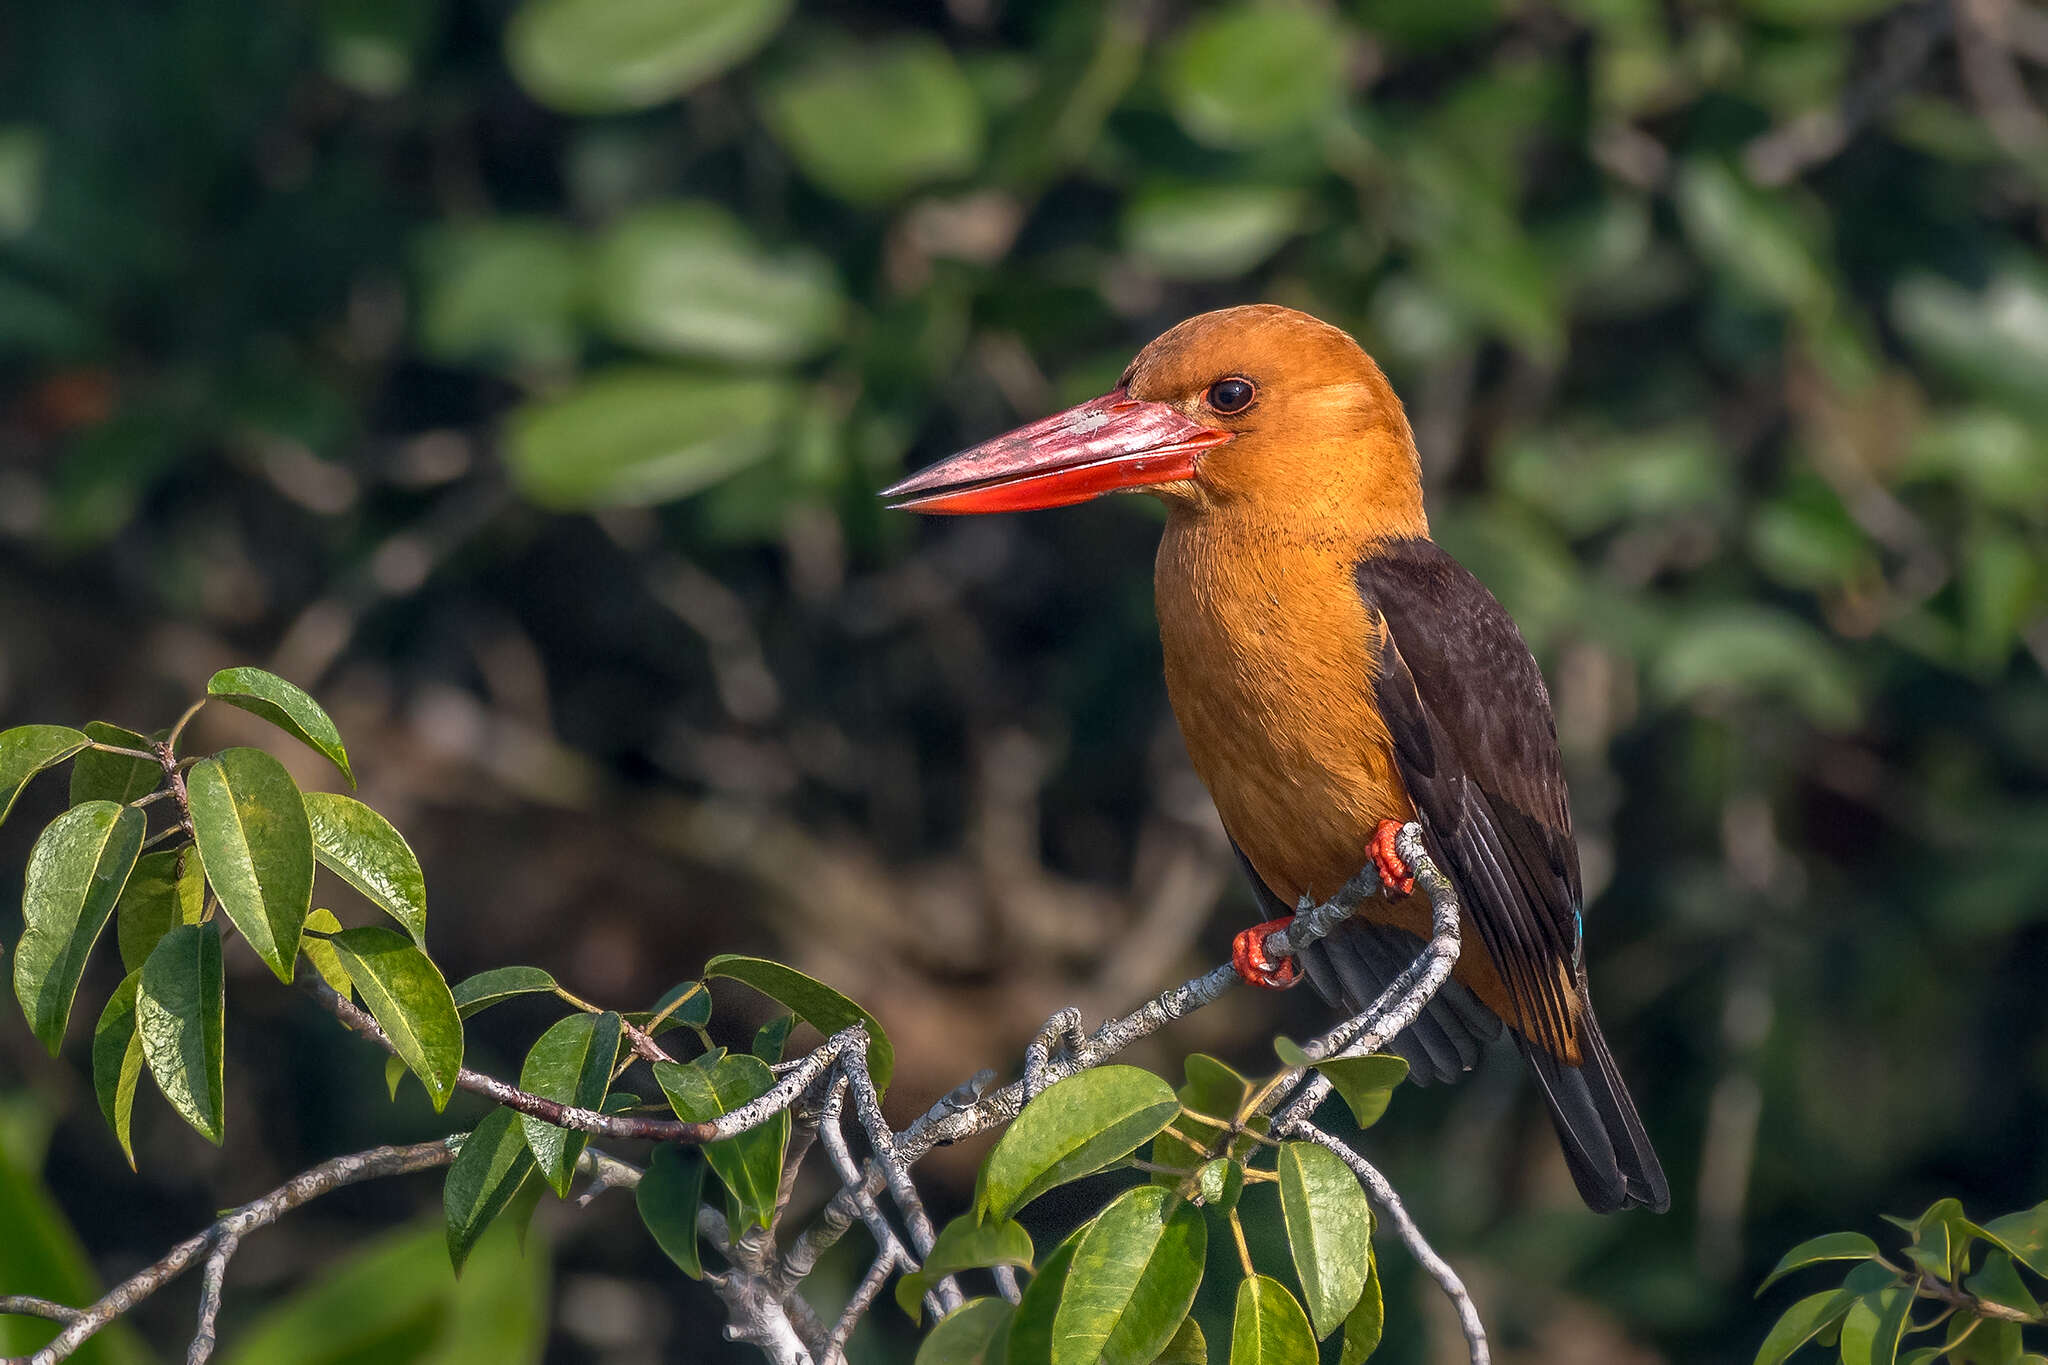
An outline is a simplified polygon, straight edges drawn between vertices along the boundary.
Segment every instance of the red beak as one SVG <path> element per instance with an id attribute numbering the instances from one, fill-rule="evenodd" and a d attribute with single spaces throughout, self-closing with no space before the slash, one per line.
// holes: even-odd
<path id="1" fill-rule="evenodd" d="M 1231 433 L 1197 424 L 1166 403 L 1133 399 L 1120 387 L 1099 398 L 1022 427 L 935 464 L 883 491 L 898 509 L 955 514 L 1019 511 L 1068 505 L 1116 491 L 1149 487 L 1191 478 L 1200 452 L 1231 439 Z"/>

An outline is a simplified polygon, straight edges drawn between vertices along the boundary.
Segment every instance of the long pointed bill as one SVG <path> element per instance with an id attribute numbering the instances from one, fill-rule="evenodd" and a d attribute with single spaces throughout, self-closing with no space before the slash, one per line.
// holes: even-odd
<path id="1" fill-rule="evenodd" d="M 1231 439 L 1231 433 L 1198 425 L 1165 403 L 1132 399 L 1121 387 L 1104 396 L 1020 428 L 946 459 L 884 490 L 897 508 L 948 514 L 1007 512 L 1070 505 L 1112 492 L 1160 485 L 1191 478 L 1198 453 Z"/>

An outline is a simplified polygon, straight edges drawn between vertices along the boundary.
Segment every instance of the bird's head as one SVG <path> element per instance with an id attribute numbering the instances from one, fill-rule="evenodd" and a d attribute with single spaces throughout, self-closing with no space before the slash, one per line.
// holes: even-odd
<path id="1" fill-rule="evenodd" d="M 1147 491 L 1164 498 L 1178 516 L 1246 515 L 1267 526 L 1294 526 L 1310 531 L 1331 524 L 1392 534 L 1424 534 L 1418 459 L 1403 408 L 1376 364 L 1349 335 L 1304 313 L 1274 305 L 1249 305 L 1197 315 L 1145 346 L 1110 393 L 961 452 L 884 490 L 899 508 L 937 513 L 982 513 L 1062 506 L 1116 491 Z"/>

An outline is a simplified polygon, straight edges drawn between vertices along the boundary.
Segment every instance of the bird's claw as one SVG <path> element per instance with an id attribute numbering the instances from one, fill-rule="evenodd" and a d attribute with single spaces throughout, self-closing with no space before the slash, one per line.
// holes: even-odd
<path id="1" fill-rule="evenodd" d="M 1250 984 L 1268 989 L 1286 989 L 1299 983 L 1303 974 L 1296 958 L 1290 957 L 1275 960 L 1268 955 L 1264 947 L 1267 936 L 1285 929 L 1292 923 L 1293 916 L 1267 922 L 1241 932 L 1233 940 L 1232 961 L 1237 973 Z"/>
<path id="2" fill-rule="evenodd" d="M 1414 893 L 1415 879 L 1411 868 L 1397 850 L 1396 841 L 1404 825 L 1399 821 L 1387 819 L 1379 822 L 1370 844 L 1371 855 L 1386 891 L 1404 896 Z"/>

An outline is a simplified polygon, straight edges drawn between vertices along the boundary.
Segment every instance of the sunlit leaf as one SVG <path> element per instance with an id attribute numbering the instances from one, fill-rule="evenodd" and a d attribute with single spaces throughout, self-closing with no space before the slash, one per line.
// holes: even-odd
<path id="1" fill-rule="evenodd" d="M 955 1309 L 933 1327 L 920 1346 L 913 1365 L 993 1365 L 1002 1358 L 1000 1352 L 1013 1315 L 1012 1305 L 999 1298 L 975 1298 Z"/>
<path id="2" fill-rule="evenodd" d="M 867 1069 L 878 1093 L 885 1093 L 893 1072 L 894 1050 L 878 1020 L 869 1012 L 832 988 L 794 969 L 769 960 L 735 955 L 720 955 L 705 963 L 705 979 L 725 978 L 741 981 L 789 1008 L 797 1016 L 828 1037 L 858 1023 L 865 1028 L 868 1037 Z"/>
<path id="3" fill-rule="evenodd" d="M 465 1138 L 445 1180 L 443 1193 L 445 1238 L 450 1263 L 458 1275 L 481 1236 L 512 1200 L 524 1182 L 536 1175 L 535 1163 L 515 1113 L 507 1108 L 493 1108 Z"/>
<path id="4" fill-rule="evenodd" d="M 321 908 L 313 911 L 307 918 L 301 940 L 301 951 L 325 983 L 345 1000 L 351 998 L 354 987 L 350 976 L 330 940 L 332 936 L 342 932 L 343 926 L 331 910 Z"/>
<path id="5" fill-rule="evenodd" d="M 532 1045 L 521 1069 L 520 1089 L 575 1107 L 596 1110 L 603 1102 L 616 1061 L 620 1038 L 620 1019 L 610 1012 L 602 1014 L 577 1013 L 557 1021 Z M 520 1115 L 522 1128 L 544 1178 L 557 1195 L 565 1197 L 589 1135 L 560 1128 L 528 1115 Z"/>
<path id="6" fill-rule="evenodd" d="M 1318 1144 L 1288 1141 L 1281 1149 L 1277 1163 L 1280 1197 L 1291 1252 L 1317 1338 L 1325 1338 L 1341 1326 L 1361 1295 L 1371 1245 L 1372 1211 L 1358 1180 L 1342 1159 Z"/>
<path id="7" fill-rule="evenodd" d="M 1843 1318 L 1839 1340 L 1840 1358 L 1844 1365 L 1894 1365 L 1913 1299 L 1913 1294 L 1902 1285 L 1881 1290 L 1858 1299 Z"/>
<path id="8" fill-rule="evenodd" d="M 92 800 L 109 800 L 125 804 L 148 794 L 163 783 L 164 771 L 161 762 L 86 748 L 78 753 L 73 762 L 70 783 L 70 801 L 73 806 Z M 103 722 L 88 722 L 83 731 L 92 741 L 149 752 L 152 741 L 138 733 Z"/>
<path id="9" fill-rule="evenodd" d="M 327 757 L 353 788 L 355 782 L 345 749 L 334 723 L 314 699 L 289 681 L 255 667 L 239 667 L 220 670 L 208 681 L 208 696 L 263 718 Z"/>
<path id="10" fill-rule="evenodd" d="M 1078 1231 L 1056 1247 L 1026 1285 L 1008 1333 L 1008 1365 L 1050 1365 L 1055 1317 L 1064 1293 L 1067 1276 L 1079 1238 Z"/>
<path id="11" fill-rule="evenodd" d="M 1189 1317 L 1181 1325 L 1165 1349 L 1155 1361 L 1153 1365 L 1210 1365 L 1208 1345 L 1201 1327 L 1193 1317 Z"/>
<path id="12" fill-rule="evenodd" d="M 4 822 L 24 786 L 37 773 L 78 753 L 86 747 L 89 737 L 83 732 L 66 727 L 30 724 L 0 732 L 0 822 Z"/>
<path id="13" fill-rule="evenodd" d="M 1769 1331 L 1754 1360 L 1754 1365 L 1779 1365 L 1801 1347 L 1841 1319 L 1859 1296 L 1847 1289 L 1816 1293 L 1800 1300 L 1785 1311 Z"/>
<path id="14" fill-rule="evenodd" d="M 1846 1231 L 1817 1236 L 1799 1244 L 1787 1252 L 1759 1285 L 1756 1292 L 1759 1296 L 1774 1283 L 1787 1274 L 1810 1265 L 1837 1260 L 1866 1260 L 1879 1254 L 1879 1248 L 1872 1239 L 1860 1233 Z"/>
<path id="15" fill-rule="evenodd" d="M 1377 1349 L 1383 1334 L 1385 1319 L 1383 1296 L 1376 1254 L 1369 1258 L 1366 1279 L 1360 1298 L 1345 1322 L 1339 1365 L 1362 1365 Z"/>
<path id="16" fill-rule="evenodd" d="M 397 830 L 378 812 L 351 797 L 330 793 L 305 793 L 304 801 L 317 860 L 340 876 L 405 928 L 417 944 L 424 946 L 426 919 L 424 877 L 416 856 Z"/>
<path id="17" fill-rule="evenodd" d="M 1306 1313 L 1283 1284 L 1265 1275 L 1249 1276 L 1239 1284 L 1233 1320 L 1229 1365 L 1306 1365 L 1317 1358 L 1315 1339 Z"/>
<path id="18" fill-rule="evenodd" d="M 1133 254 L 1164 277 L 1183 279 L 1226 278 L 1241 275 L 1265 261 L 1301 228 L 1306 204 L 1298 190 L 1283 187 L 1241 184 L 1158 185 L 1150 186 L 1128 202 L 1122 222 L 1122 237 Z"/>
<path id="19" fill-rule="evenodd" d="M 1156 1186 L 1142 1185 L 1126 1191 L 1104 1209 L 1080 1234 L 1053 1323 L 1052 1365 L 1148 1365 L 1164 1350 L 1190 1309 L 1203 1272 L 1208 1225 L 1199 1211 Z"/>
<path id="20" fill-rule="evenodd" d="M 15 993 L 34 1034 L 55 1055 L 59 1052 L 81 975 L 136 863 L 146 823 L 141 811 L 101 800 L 69 809 L 46 827 L 32 848 L 23 881 L 24 932 L 15 952 L 13 975 Z"/>
<path id="21" fill-rule="evenodd" d="M 140 971 L 129 973 L 109 999 L 94 1030 L 92 1053 L 94 1087 L 101 1112 L 117 1139 L 132 1170 L 136 1167 L 131 1130 L 134 1095 L 144 1062 L 142 1043 L 135 1024 Z"/>
<path id="22" fill-rule="evenodd" d="M 897 1303 L 915 1322 L 921 1318 L 921 1299 L 939 1280 L 967 1269 L 1002 1266 L 1029 1270 L 1033 1257 L 1033 1244 L 1027 1232 L 1012 1220 L 982 1222 L 967 1214 L 942 1227 L 920 1269 L 899 1279 L 894 1291 Z"/>
<path id="23" fill-rule="evenodd" d="M 775 33 L 790 11 L 792 0 L 525 0 L 506 29 L 507 58 L 521 85 L 538 100 L 569 113 L 590 114 L 640 109 L 671 99 L 749 57 Z"/>
<path id="24" fill-rule="evenodd" d="M 410 939 L 383 927 L 345 929 L 329 942 L 356 989 L 401 1058 L 421 1080 L 438 1112 L 453 1094 L 464 1051 L 463 1028 L 451 994 L 438 968 Z"/>
<path id="25" fill-rule="evenodd" d="M 218 1144 L 223 1136 L 223 1047 L 225 1006 L 220 937 L 217 923 L 177 926 L 164 935 L 140 970 L 136 1008 L 136 1027 L 151 1074 L 170 1104 L 208 1140 Z"/>
<path id="26" fill-rule="evenodd" d="M 301 792 L 282 764 L 262 750 L 235 747 L 193 765 L 186 775 L 194 834 L 207 880 L 234 926 L 281 981 L 292 980 L 302 928 L 310 909 L 314 864 L 312 834 Z"/>
<path id="27" fill-rule="evenodd" d="M 2031 1209 L 2003 1216 L 1983 1225 L 1982 1233 L 2038 1275 L 2048 1276 L 2048 1200 Z"/>
<path id="28" fill-rule="evenodd" d="M 198 923 L 204 911 L 205 881 L 198 851 L 190 845 L 182 848 L 152 851 L 139 856 L 116 905 L 116 934 L 123 966 L 131 972 L 139 969 L 163 934 L 180 924 Z"/>
<path id="29" fill-rule="evenodd" d="M 770 129 L 806 174 L 840 197 L 860 203 L 882 203 L 920 185 L 968 173 L 980 159 L 984 134 L 982 110 L 950 50 L 928 37 L 900 37 L 869 46 L 828 51 L 775 77 L 764 93 L 763 112 Z"/>
<path id="30" fill-rule="evenodd" d="M 1175 115 L 1190 134 L 1202 142 L 1223 146 L 1254 145 L 1309 130 L 1340 108 L 1351 41 L 1349 32 L 1324 9 L 1310 5 L 1243 3 L 1205 12 L 1188 24 L 1167 55 L 1163 80 Z"/>
<path id="31" fill-rule="evenodd" d="M 505 1000 L 526 994 L 550 994 L 558 988 L 553 976 L 542 969 L 523 965 L 490 969 L 467 978 L 453 987 L 452 996 L 462 1017 L 467 1018 Z"/>
<path id="32" fill-rule="evenodd" d="M 1125 1157 L 1164 1128 L 1179 1110 L 1178 1101 L 1164 1080 L 1138 1067 L 1115 1065 L 1084 1070 L 1049 1087 L 1027 1105 L 1003 1135 L 982 1166 L 976 1205 L 985 1218 L 1005 1219 L 1046 1190 L 1091 1173 Z"/>
<path id="33" fill-rule="evenodd" d="M 773 1217 L 790 1123 L 787 1109 L 755 1128 L 704 1146 L 703 1153 L 735 1202 L 735 1232 L 742 1231 L 747 1223 L 765 1227 Z M 702 1122 L 713 1120 L 756 1099 L 774 1086 L 775 1077 L 765 1062 L 749 1054 L 698 1057 L 689 1064 L 655 1063 L 652 1070 L 679 1119 Z"/>

